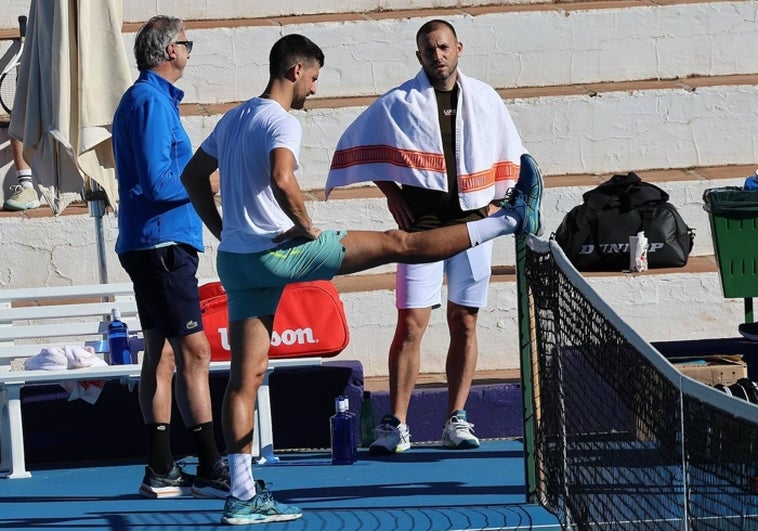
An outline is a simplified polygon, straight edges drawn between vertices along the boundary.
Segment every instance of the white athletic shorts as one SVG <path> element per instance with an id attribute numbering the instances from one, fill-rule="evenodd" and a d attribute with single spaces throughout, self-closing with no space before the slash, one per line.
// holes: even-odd
<path id="1" fill-rule="evenodd" d="M 447 277 L 447 286 L 448 300 L 462 306 L 478 308 L 486 307 L 491 270 L 492 248 L 492 240 L 469 249 L 443 261 L 423 264 L 398 264 L 396 279 L 396 308 L 401 309 L 439 307 L 441 303 L 441 288 L 443 281 L 443 275 Z"/>

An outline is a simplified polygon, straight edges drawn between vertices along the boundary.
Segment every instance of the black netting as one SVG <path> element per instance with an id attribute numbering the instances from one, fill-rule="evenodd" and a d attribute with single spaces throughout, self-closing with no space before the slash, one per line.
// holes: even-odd
<path id="1" fill-rule="evenodd" d="M 752 484 L 758 457 L 758 424 L 736 416 L 706 401 L 709 389 L 701 396 L 682 390 L 681 381 L 663 374 L 660 360 L 651 360 L 651 356 L 663 357 L 649 347 L 638 349 L 619 331 L 619 325 L 589 302 L 593 299 L 585 295 L 586 286 L 577 287 L 559 266 L 550 251 L 540 252 L 527 248 L 525 271 L 530 304 L 528 309 L 532 339 L 536 489 L 541 502 L 558 517 L 565 529 L 632 529 L 636 530 L 689 529 L 758 529 L 758 497 Z"/>

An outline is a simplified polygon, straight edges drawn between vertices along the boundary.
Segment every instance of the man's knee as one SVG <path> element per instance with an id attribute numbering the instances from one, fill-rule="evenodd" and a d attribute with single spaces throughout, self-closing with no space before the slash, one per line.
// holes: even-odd
<path id="1" fill-rule="evenodd" d="M 181 352 L 181 362 L 176 365 L 189 368 L 191 370 L 195 370 L 204 368 L 208 369 L 211 359 L 211 347 L 204 332 L 200 331 L 183 337 L 176 342 Z"/>
<path id="2" fill-rule="evenodd" d="M 239 367 L 233 367 L 229 376 L 228 389 L 233 392 L 255 397 L 263 382 L 264 377 L 267 370 L 267 363 L 258 367 L 252 366 L 247 370 L 243 370 Z"/>
<path id="3" fill-rule="evenodd" d="M 411 310 L 400 310 L 398 314 L 398 319 L 396 329 L 396 336 L 403 344 L 410 345 L 416 345 L 420 343 L 426 330 L 428 323 L 428 316 L 422 312 Z"/>
<path id="4" fill-rule="evenodd" d="M 459 327 L 467 328 L 471 329 L 476 327 L 479 308 L 475 307 L 460 305 L 448 300 L 447 317 L 448 322 Z"/>

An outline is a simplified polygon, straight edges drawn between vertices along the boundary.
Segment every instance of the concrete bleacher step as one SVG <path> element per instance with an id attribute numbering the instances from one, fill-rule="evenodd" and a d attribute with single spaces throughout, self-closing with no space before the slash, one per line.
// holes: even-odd
<path id="1" fill-rule="evenodd" d="M 734 114 L 741 108 L 751 108 L 758 105 L 758 75 L 751 75 L 669 81 L 609 83 L 598 86 L 573 86 L 552 87 L 551 96 L 539 89 L 500 90 L 527 148 L 538 161 L 545 173 L 556 177 L 575 174 L 601 174 L 633 170 L 684 169 L 693 167 L 754 164 L 758 154 L 753 146 L 749 121 L 737 119 Z M 310 102 L 304 112 L 297 113 L 304 129 L 301 157 L 301 184 L 304 189 L 318 189 L 323 187 L 334 149 L 341 133 L 370 103 L 369 99 L 332 98 L 327 100 Z M 183 108 L 183 120 L 194 143 L 199 144 L 211 131 L 227 105 L 191 105 Z"/>
<path id="2" fill-rule="evenodd" d="M 197 46 L 180 85 L 186 92 L 183 114 L 194 144 L 201 142 L 225 108 L 258 93 L 265 84 L 268 45 L 283 33 L 297 31 L 310 35 L 325 48 L 327 59 L 317 94 L 302 117 L 305 129 L 302 178 L 305 189 L 320 187 L 338 134 L 370 100 L 418 71 L 412 43 L 418 24 L 433 16 L 445 17 L 457 25 L 465 46 L 461 64 L 463 71 L 488 82 L 501 91 L 528 146 L 548 174 L 601 173 L 612 171 L 750 163 L 756 158 L 748 120 L 738 119 L 741 109 L 755 107 L 758 61 L 750 51 L 758 42 L 758 30 L 743 21 L 755 18 L 756 6 L 751 2 L 668 2 L 662 5 L 644 1 L 615 0 L 606 2 L 574 2 L 445 7 L 433 2 L 418 2 L 418 9 L 394 11 L 371 3 L 353 6 L 353 12 L 280 17 L 280 6 L 236 8 L 221 5 L 218 13 L 209 13 L 205 2 L 188 2 L 187 22 Z M 125 9 L 124 44 L 129 50 L 139 23 L 152 13 L 137 2 Z M 235 17 L 222 18 L 231 9 Z"/>
<path id="3" fill-rule="evenodd" d="M 690 206 L 679 203 L 686 221 L 697 229 L 695 249 L 703 252 L 693 254 L 686 267 L 667 270 L 653 270 L 640 274 L 586 274 L 591 283 L 622 317 L 651 341 L 670 338 L 727 337 L 735 335 L 737 325 L 743 321 L 742 300 L 722 298 L 718 270 L 712 254 L 708 226 L 694 224 L 688 219 L 687 208 L 702 212 L 701 191 L 691 192 L 692 182 L 699 182 L 701 187 L 717 186 L 721 183 L 734 181 L 730 175 L 743 173 L 744 167 L 698 169 L 687 172 L 658 172 L 655 181 L 671 192 L 671 185 L 686 183 L 681 191 L 690 191 Z M 21 213 L 1 213 L 0 234 L 2 241 L 0 247 L 11 270 L 22 271 L 26 276 L 49 275 L 50 266 L 60 278 L 80 278 L 88 272 L 91 278 L 97 278 L 93 223 L 83 207 L 74 207 L 70 212 L 54 220 L 45 209 Z M 335 283 L 341 294 L 350 326 L 351 342 L 339 358 L 360 360 L 368 376 L 386 374 L 386 358 L 395 323 L 394 280 L 390 267 L 335 279 Z M 480 356 L 478 366 L 480 370 L 494 370 L 518 366 L 516 286 L 512 257 L 514 253 L 513 238 L 507 237 L 497 241 L 495 255 L 503 260 L 495 263 L 489 306 L 479 314 Z M 423 371 L 443 372 L 448 333 L 444 320 L 444 311 L 433 312 L 429 330 L 423 345 Z M 549 177 L 546 198 L 563 194 L 563 202 L 555 200 L 555 209 L 566 203 L 565 194 L 571 193 L 578 202 L 581 193 L 561 186 L 553 187 L 557 180 Z M 215 241 L 207 234 L 206 241 L 212 248 L 202 256 L 201 278 L 212 277 Z M 107 254 L 111 281 L 127 280 L 114 255 Z M 114 217 L 105 217 L 107 249 L 111 249 L 117 232 Z M 572 176 L 571 181 L 579 188 L 594 185 L 595 176 Z M 338 199 L 362 209 L 368 199 Z M 364 217 L 346 225 L 365 227 L 368 222 Z M 345 194 L 376 194 L 368 190 L 349 190 Z M 699 181 L 677 181 L 678 177 L 692 179 L 693 172 Z M 76 260 L 66 259 L 66 253 L 76 254 Z M 46 234 L 45 240 L 37 237 L 42 231 Z M 374 209 L 384 212 L 377 202 Z M 52 242 L 69 242 L 63 246 Z M 557 209 L 552 218 L 558 220 Z"/>
<path id="4" fill-rule="evenodd" d="M 750 2 L 675 1 L 663 3 L 640 1 L 613 0 L 601 2 L 574 2 L 459 6 L 453 9 L 434 7 L 437 2 L 417 2 L 418 9 L 350 12 L 316 16 L 218 18 L 215 14 L 197 18 L 184 14 L 196 45 L 181 84 L 187 92 L 184 102 L 205 104 L 241 101 L 251 96 L 250 91 L 265 85 L 267 56 L 271 43 L 282 34 L 296 32 L 308 35 L 324 49 L 327 60 L 316 98 L 374 96 L 405 80 L 418 67 L 413 44 L 420 23 L 434 17 L 447 19 L 455 25 L 465 46 L 461 64 L 464 71 L 499 88 L 547 87 L 593 83 L 685 78 L 693 75 L 714 76 L 758 73 L 758 60 L 749 53 L 758 38 L 758 31 L 750 21 L 757 7 Z M 138 21 L 124 25 L 124 40 L 129 50 L 142 16 L 126 14 L 126 20 Z"/>
<path id="5" fill-rule="evenodd" d="M 319 82 L 319 92 L 301 117 L 305 127 L 302 181 L 305 189 L 321 186 L 338 133 L 377 95 L 404 80 L 418 69 L 411 43 L 420 22 L 433 16 L 445 17 L 455 23 L 466 46 L 461 61 L 462 71 L 486 81 L 501 90 L 530 151 L 542 162 L 544 171 L 551 174 L 598 173 L 610 171 L 748 163 L 756 159 L 748 123 L 729 110 L 754 106 L 757 65 L 749 52 L 751 43 L 758 43 L 758 33 L 738 18 L 756 10 L 748 2 L 693 2 L 656 5 L 646 2 L 610 1 L 455 7 L 407 11 L 353 12 L 327 15 L 192 21 L 199 42 L 221 32 L 229 46 L 238 41 L 263 42 L 271 35 L 298 31 L 311 36 L 324 47 L 328 60 Z M 200 142 L 225 108 L 251 96 L 265 83 L 265 65 L 267 47 L 254 48 L 243 57 L 218 55 L 214 46 L 206 53 L 200 44 L 180 84 L 187 92 L 186 104 L 199 103 L 197 119 L 188 108 L 184 118 L 194 142 Z M 730 52 L 716 62 L 704 47 Z M 707 23 L 707 30 L 693 32 L 690 27 Z M 373 53 L 378 45 L 385 50 L 380 60 Z M 670 149 L 660 149 L 675 139 L 677 144 Z M 614 24 L 619 18 L 630 24 Z"/>
<path id="6" fill-rule="evenodd" d="M 754 107 L 758 93 L 758 62 L 749 51 L 758 40 L 758 31 L 742 21 L 756 11 L 751 2 L 668 2 L 664 5 L 641 1 L 614 0 L 606 2 L 578 2 L 452 6 L 421 1 L 415 10 L 394 10 L 370 2 L 352 7 L 350 12 L 315 16 L 302 7 L 292 12 L 305 14 L 281 17 L 281 6 L 240 7 L 223 5 L 211 14 L 203 2 L 188 1 L 185 17 L 197 45 L 180 85 L 187 93 L 181 113 L 195 146 L 207 135 L 224 110 L 257 93 L 265 83 L 268 46 L 242 47 L 241 43 L 273 42 L 281 33 L 299 31 L 310 35 L 322 45 L 328 57 L 317 94 L 299 116 L 305 128 L 300 179 L 304 189 L 321 188 L 337 138 L 346 125 L 375 97 L 418 71 L 412 43 L 419 22 L 434 16 L 445 17 L 457 25 L 465 45 L 461 69 L 496 86 L 508 104 L 526 145 L 549 175 L 592 174 L 630 170 L 747 164 L 756 160 L 749 121 L 735 119 L 741 109 Z M 151 13 L 140 4 L 125 6 L 124 43 L 129 50 L 139 23 Z M 674 22 L 683 20 L 708 29 L 695 32 Z M 717 61 L 703 49 L 730 50 Z M 379 57 L 372 52 L 379 44 L 387 50 Z M 610 24 L 616 19 L 635 21 L 631 24 Z M 514 28 L 506 33 L 493 28 Z"/>

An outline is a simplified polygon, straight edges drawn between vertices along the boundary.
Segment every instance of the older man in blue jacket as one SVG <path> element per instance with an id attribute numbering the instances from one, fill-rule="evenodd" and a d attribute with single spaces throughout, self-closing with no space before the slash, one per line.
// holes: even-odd
<path id="1" fill-rule="evenodd" d="M 198 253 L 203 251 L 202 225 L 180 180 L 180 175 L 192 155 L 191 142 L 180 121 L 179 104 L 185 94 L 173 84 L 181 77 L 192 50 L 192 41 L 187 40 L 183 22 L 175 17 L 159 16 L 151 18 L 139 31 L 135 39 L 134 51 L 140 73 L 138 79 L 124 94 L 114 116 L 113 138 L 120 199 L 118 211 L 119 232 L 116 248 L 121 263 L 133 282 L 142 327 L 146 342 L 139 389 L 139 402 L 148 433 L 149 459 L 139 491 L 143 496 L 158 498 L 193 494 L 197 496 L 226 498 L 229 490 L 228 466 L 218 452 L 214 433 L 209 386 L 210 346 L 203 330 L 197 286 Z M 191 432 L 198 452 L 197 476 L 189 474 L 174 462 L 170 440 L 172 394 L 174 386 L 180 414 Z"/>

